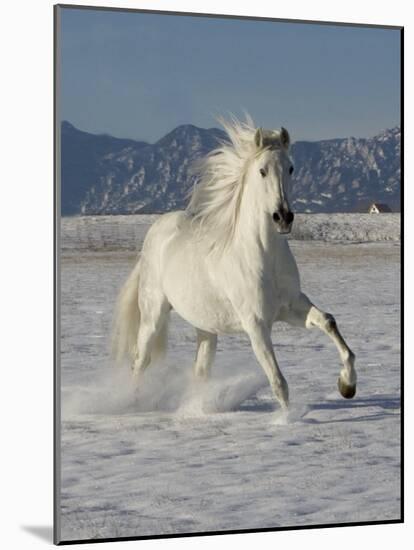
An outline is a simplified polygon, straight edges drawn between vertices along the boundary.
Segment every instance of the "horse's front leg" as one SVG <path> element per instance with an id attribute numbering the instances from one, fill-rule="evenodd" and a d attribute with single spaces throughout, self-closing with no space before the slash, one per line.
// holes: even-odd
<path id="1" fill-rule="evenodd" d="M 255 356 L 265 372 L 267 376 L 274 394 L 283 409 L 287 410 L 289 401 L 288 392 L 288 385 L 279 367 L 275 356 L 271 339 L 271 329 L 262 322 L 256 321 L 245 326 L 245 330 L 249 336 Z"/>
<path id="2" fill-rule="evenodd" d="M 350 398 L 354 397 L 356 390 L 357 375 L 354 366 L 355 360 L 355 356 L 345 341 L 340 333 L 333 315 L 323 312 L 311 303 L 307 296 L 302 293 L 297 300 L 292 303 L 290 308 L 285 310 L 280 320 L 285 321 L 293 325 L 309 328 L 317 327 L 330 337 L 336 346 L 343 364 L 338 381 L 338 388 L 341 394 L 345 398 Z"/>

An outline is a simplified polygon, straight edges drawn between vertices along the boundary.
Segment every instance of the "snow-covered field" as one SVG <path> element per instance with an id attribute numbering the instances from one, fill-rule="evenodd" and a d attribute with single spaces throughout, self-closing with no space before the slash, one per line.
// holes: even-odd
<path id="1" fill-rule="evenodd" d="M 322 240 L 326 242 L 359 242 L 400 241 L 400 214 L 296 214 L 291 237 L 296 240 Z M 128 216 L 92 216 L 63 218 L 61 223 L 62 231 L 62 250 L 66 252 L 72 249 L 94 251 L 103 250 L 110 251 L 129 250 L 133 251 L 139 249 L 147 227 L 157 219 L 159 215 L 130 215 Z"/>
<path id="2" fill-rule="evenodd" d="M 191 368 L 195 350 L 194 329 L 173 314 L 169 350 L 165 363 L 146 371 L 144 383 L 137 393 L 132 389 L 128 369 L 116 369 L 108 360 L 108 338 L 115 295 L 134 262 L 134 248 L 140 245 L 153 216 L 62 219 L 61 302 L 62 459 L 61 492 L 61 526 L 62 540 L 322 524 L 394 519 L 400 518 L 400 269 L 399 216 L 317 215 L 299 218 L 296 236 L 313 240 L 291 240 L 302 276 L 302 287 L 319 306 L 334 314 L 344 335 L 357 356 L 359 383 L 357 397 L 347 402 L 335 391 L 340 364 L 336 349 L 323 334 L 276 324 L 273 333 L 274 349 L 290 386 L 291 410 L 287 418 L 282 417 L 245 335 L 221 337 L 211 381 L 197 386 L 192 378 Z"/>

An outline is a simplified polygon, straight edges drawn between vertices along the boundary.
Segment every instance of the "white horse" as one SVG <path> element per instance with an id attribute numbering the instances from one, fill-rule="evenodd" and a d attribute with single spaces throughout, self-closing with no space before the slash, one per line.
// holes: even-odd
<path id="1" fill-rule="evenodd" d="M 343 397 L 352 398 L 356 391 L 355 356 L 341 336 L 333 316 L 318 309 L 301 290 L 298 269 L 285 235 L 290 232 L 294 216 L 289 207 L 288 196 L 293 168 L 289 155 L 290 138 L 286 129 L 272 131 L 255 128 L 249 116 L 245 121 L 221 121 L 229 137 L 197 165 L 198 182 L 194 189 L 187 210 L 163 214 L 151 227 L 145 239 L 139 260 L 123 287 L 119 296 L 114 334 L 114 350 L 118 359 L 127 354 L 131 357 L 134 377 L 138 378 L 157 353 L 165 351 L 168 318 L 171 308 L 197 329 L 197 354 L 194 368 L 196 377 L 207 378 L 214 360 L 218 334 L 241 332 L 247 333 L 256 357 L 266 374 L 275 396 L 284 410 L 288 408 L 288 386 L 276 359 L 271 339 L 271 328 L 276 320 L 308 328 L 317 327 L 329 336 L 336 345 L 343 364 L 338 381 L 338 388 Z"/>

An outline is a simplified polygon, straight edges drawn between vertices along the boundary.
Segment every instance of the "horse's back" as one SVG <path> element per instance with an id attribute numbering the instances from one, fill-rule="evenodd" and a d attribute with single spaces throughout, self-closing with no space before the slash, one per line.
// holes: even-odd
<path id="1" fill-rule="evenodd" d="M 149 230 L 145 238 L 142 250 L 141 258 L 144 265 L 144 269 L 148 271 L 153 284 L 162 283 L 167 277 L 179 281 L 183 279 L 191 264 L 198 261 L 197 252 L 197 247 L 194 246 L 194 236 L 191 230 L 191 222 L 186 211 L 176 211 L 167 213 L 159 217 Z M 168 274 L 173 269 L 175 272 L 174 276 Z"/>
<path id="2" fill-rule="evenodd" d="M 180 230 L 179 228 L 182 226 L 183 220 L 186 216 L 185 212 L 181 211 L 174 212 L 170 212 L 162 215 L 152 224 L 145 237 L 141 253 L 142 260 L 145 262 L 149 261 L 151 264 L 158 263 L 162 258 L 163 251 L 168 242 L 175 237 Z"/>
<path id="3" fill-rule="evenodd" d="M 187 217 L 185 211 L 175 211 L 163 214 L 154 222 L 148 231 L 144 241 L 144 248 L 149 241 L 161 239 L 162 240 L 164 236 L 170 235 L 174 232 L 178 231 L 180 226 L 182 226 L 183 222 Z"/>

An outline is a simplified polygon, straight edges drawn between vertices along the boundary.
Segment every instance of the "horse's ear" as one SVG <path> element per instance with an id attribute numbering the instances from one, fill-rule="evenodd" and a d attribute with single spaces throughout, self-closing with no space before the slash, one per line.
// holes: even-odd
<path id="1" fill-rule="evenodd" d="M 290 145 L 290 137 L 288 132 L 283 126 L 281 129 L 280 135 L 280 139 L 282 146 L 286 149 L 288 149 Z"/>
<path id="2" fill-rule="evenodd" d="M 255 133 L 254 140 L 256 145 L 258 149 L 261 149 L 263 146 L 263 130 L 262 128 L 258 128 Z"/>

